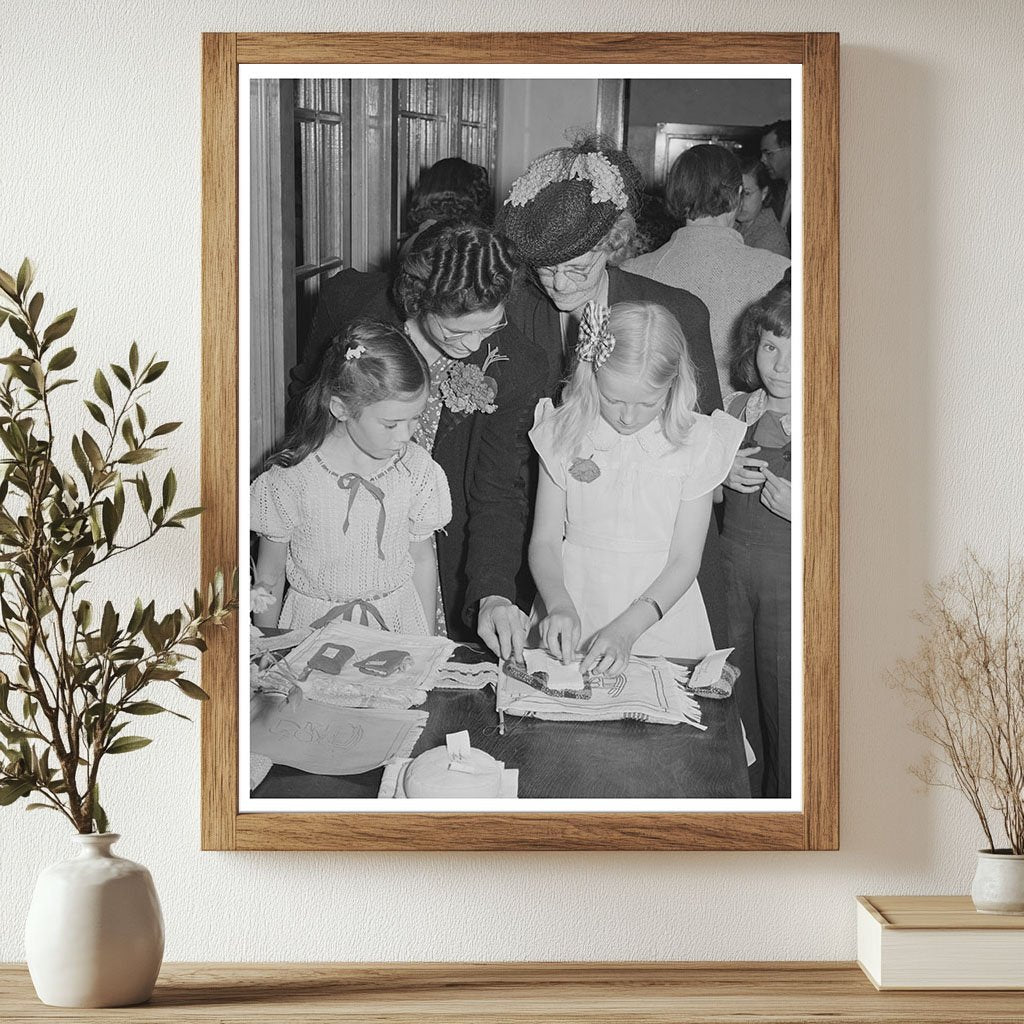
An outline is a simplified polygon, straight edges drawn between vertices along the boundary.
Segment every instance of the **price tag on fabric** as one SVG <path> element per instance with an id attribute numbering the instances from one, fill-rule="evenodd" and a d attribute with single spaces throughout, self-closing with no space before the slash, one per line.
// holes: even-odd
<path id="1" fill-rule="evenodd" d="M 710 687 L 716 684 L 721 677 L 727 660 L 735 648 L 728 648 L 714 651 L 705 656 L 692 670 L 688 684 L 689 688 L 694 690 Z"/>
<path id="2" fill-rule="evenodd" d="M 471 743 L 468 731 L 446 734 L 446 744 L 449 760 L 448 770 L 461 772 L 474 775 L 475 771 L 470 762 Z"/>

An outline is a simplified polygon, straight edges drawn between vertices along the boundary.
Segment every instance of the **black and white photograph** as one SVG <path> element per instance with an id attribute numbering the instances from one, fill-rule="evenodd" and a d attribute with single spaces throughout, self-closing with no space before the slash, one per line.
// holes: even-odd
<path id="1" fill-rule="evenodd" d="M 328 66 L 259 67 L 240 77 L 239 254 L 239 550 L 250 555 L 241 631 L 239 810 L 244 811 L 781 811 L 801 808 L 803 450 L 801 70 L 797 65 L 713 65 L 580 67 L 376 67 L 373 73 L 408 77 L 331 77 Z"/>

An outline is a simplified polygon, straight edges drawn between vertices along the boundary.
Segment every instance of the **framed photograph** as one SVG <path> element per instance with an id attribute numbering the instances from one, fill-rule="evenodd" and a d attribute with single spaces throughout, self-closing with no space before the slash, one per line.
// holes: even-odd
<path id="1" fill-rule="evenodd" d="M 838 36 L 834 34 L 529 34 L 208 34 L 203 36 L 202 567 L 241 566 L 239 628 L 214 638 L 203 660 L 202 848 L 224 850 L 837 850 L 839 841 Z M 636 354 L 677 354 L 664 382 Z"/>

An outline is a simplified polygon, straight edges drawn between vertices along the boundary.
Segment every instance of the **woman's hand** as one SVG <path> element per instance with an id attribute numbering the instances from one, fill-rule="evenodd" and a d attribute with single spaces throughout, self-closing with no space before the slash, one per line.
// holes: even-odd
<path id="1" fill-rule="evenodd" d="M 773 513 L 788 521 L 791 521 L 791 501 L 792 491 L 791 482 L 775 475 L 765 468 L 764 472 L 765 482 L 760 496 L 761 503 Z"/>
<path id="2" fill-rule="evenodd" d="M 540 624 L 539 629 L 541 641 L 549 653 L 566 665 L 576 659 L 580 640 L 581 626 L 579 616 L 573 607 L 552 611 Z"/>
<path id="3" fill-rule="evenodd" d="M 625 671 L 629 660 L 632 648 L 638 637 L 614 621 L 595 633 L 580 666 L 581 673 L 593 672 L 605 676 L 613 676 Z"/>
<path id="4" fill-rule="evenodd" d="M 527 631 L 528 617 L 521 609 L 507 598 L 495 594 L 481 599 L 478 610 L 477 631 L 481 639 L 494 654 L 504 660 L 511 658 L 518 662 L 522 661 L 522 654 Z"/>
<path id="5" fill-rule="evenodd" d="M 759 446 L 739 450 L 734 460 L 732 468 L 725 482 L 726 486 L 739 492 L 752 493 L 760 488 L 764 482 L 767 463 L 763 460 L 754 459 L 750 457 L 761 450 Z"/>

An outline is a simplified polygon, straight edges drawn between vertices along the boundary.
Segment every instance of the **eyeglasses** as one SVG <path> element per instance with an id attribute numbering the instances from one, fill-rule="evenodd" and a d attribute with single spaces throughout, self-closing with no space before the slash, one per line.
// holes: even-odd
<path id="1" fill-rule="evenodd" d="M 542 283 L 552 283 L 556 274 L 560 273 L 574 283 L 580 283 L 588 279 L 600 262 L 604 253 L 599 252 L 594 254 L 587 265 L 574 265 L 570 263 L 563 263 L 551 266 L 537 268 L 536 273 Z"/>
<path id="2" fill-rule="evenodd" d="M 483 328 L 467 331 L 448 331 L 435 315 L 435 321 L 443 339 L 447 341 L 459 341 L 471 337 L 487 338 L 508 325 L 508 321 L 504 317 L 496 324 Z"/>

